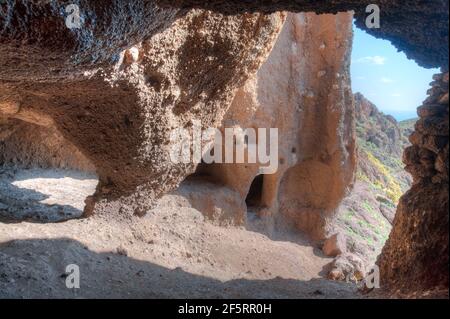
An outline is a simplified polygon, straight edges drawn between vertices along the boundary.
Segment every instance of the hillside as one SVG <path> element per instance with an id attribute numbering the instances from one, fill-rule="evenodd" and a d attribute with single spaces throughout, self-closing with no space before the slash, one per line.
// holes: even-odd
<path id="1" fill-rule="evenodd" d="M 338 233 L 342 235 L 342 242 L 346 243 L 343 256 L 346 264 L 352 264 L 354 268 L 358 268 L 360 263 L 366 267 L 372 265 L 379 254 L 389 235 L 400 196 L 410 188 L 412 180 L 409 174 L 405 172 L 402 157 L 403 151 L 409 144 L 408 137 L 414 129 L 415 119 L 398 122 L 390 115 L 386 115 L 379 111 L 376 106 L 359 93 L 354 94 L 355 106 L 356 130 L 358 162 L 355 185 L 349 195 L 343 200 L 338 213 L 331 228 L 330 233 Z M 349 270 L 345 270 L 342 266 L 336 266 L 338 272 L 333 275 L 339 277 L 345 276 Z"/>
<path id="2" fill-rule="evenodd" d="M 356 126 L 359 161 L 358 162 L 358 172 L 357 176 L 359 180 L 373 184 L 375 188 L 382 191 L 392 204 L 396 204 L 399 198 L 411 185 L 411 176 L 405 172 L 402 157 L 404 149 L 410 145 L 408 138 L 413 131 L 415 123 L 418 119 L 412 119 L 400 122 L 397 122 L 391 115 L 386 115 L 379 111 L 375 105 L 369 101 L 361 93 L 355 93 Z"/>

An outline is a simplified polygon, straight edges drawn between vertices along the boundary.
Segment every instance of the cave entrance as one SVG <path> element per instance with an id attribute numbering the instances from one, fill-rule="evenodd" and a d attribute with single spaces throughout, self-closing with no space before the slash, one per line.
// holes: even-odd
<path id="1" fill-rule="evenodd" d="M 214 184 L 221 184 L 221 183 L 217 175 L 216 170 L 217 166 L 214 165 L 216 164 L 209 164 L 205 163 L 202 158 L 202 162 L 197 165 L 195 172 L 185 178 L 185 181 L 190 182 L 208 182 Z"/>
<path id="2" fill-rule="evenodd" d="M 256 176 L 251 184 L 250 188 L 245 201 L 247 206 L 248 210 L 253 210 L 251 211 L 257 210 L 263 207 L 263 194 L 264 180 L 264 176 L 265 175 L 261 174 Z"/>

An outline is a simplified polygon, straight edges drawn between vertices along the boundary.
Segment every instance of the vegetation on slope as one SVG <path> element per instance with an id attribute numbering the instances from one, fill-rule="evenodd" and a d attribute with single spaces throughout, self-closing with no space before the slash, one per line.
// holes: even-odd
<path id="1" fill-rule="evenodd" d="M 345 250 L 350 259 L 360 259 L 365 267 L 373 265 L 382 248 L 387 240 L 391 230 L 397 204 L 400 198 L 411 186 L 411 177 L 405 172 L 402 157 L 403 151 L 409 144 L 408 137 L 412 131 L 416 121 L 412 119 L 398 123 L 392 116 L 386 115 L 379 111 L 375 106 L 361 95 L 358 92 L 355 96 L 356 122 L 356 132 L 358 151 L 358 165 L 355 184 L 350 194 L 343 200 L 330 233 L 339 233 L 345 236 L 346 246 Z"/>

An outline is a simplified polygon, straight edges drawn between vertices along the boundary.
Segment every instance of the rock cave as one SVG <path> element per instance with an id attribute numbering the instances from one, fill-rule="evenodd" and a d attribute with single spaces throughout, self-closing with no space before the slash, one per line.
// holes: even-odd
<path id="1" fill-rule="evenodd" d="M 0 273 L 22 273 L 19 283 L 27 276 L 47 277 L 29 273 L 19 255 L 31 250 L 54 253 L 67 249 L 66 262 L 77 256 L 98 260 L 116 245 L 117 255 L 134 257 L 131 267 L 145 268 L 145 272 L 169 275 L 161 264 L 174 269 L 188 259 L 189 266 L 194 260 L 213 268 L 225 263 L 232 270 L 242 263 L 221 255 L 222 248 L 212 244 L 203 255 L 196 250 L 206 242 L 220 239 L 228 229 L 233 242 L 244 252 L 252 248 L 238 246 L 248 238 L 231 227 L 249 226 L 248 210 L 256 210 L 259 231 L 275 241 L 254 240 L 272 249 L 272 255 L 253 258 L 255 263 L 280 258 L 279 240 L 315 247 L 337 246 L 341 236 L 334 236 L 330 224 L 343 200 L 353 188 L 357 172 L 358 152 L 355 129 L 357 118 L 349 71 L 352 46 L 352 23 L 374 36 L 388 40 L 399 50 L 425 68 L 441 68 L 432 80 L 429 96 L 418 109 L 419 118 L 409 139 L 411 145 L 404 151 L 403 161 L 413 180 L 411 188 L 400 199 L 387 242 L 376 262 L 380 269 L 383 296 L 399 297 L 448 296 L 448 150 L 448 1 L 380 1 L 382 28 L 368 30 L 365 25 L 367 0 L 311 1 L 158 0 L 120 1 L 75 1 L 81 10 L 83 27 L 71 29 L 64 24 L 63 1 L 37 1 L 9 0 L 0 2 L 0 177 L 6 181 L 0 190 Z M 278 170 L 275 174 L 259 175 L 260 164 L 175 164 L 169 160 L 169 132 L 177 127 L 193 130 L 194 120 L 200 120 L 203 129 L 233 127 L 278 127 L 280 136 Z M 39 207 L 31 207 L 11 196 L 15 169 L 54 170 L 50 178 L 80 180 L 70 195 L 79 202 L 61 205 L 38 196 Z M 216 281 L 206 282 L 204 269 L 192 267 L 192 271 L 174 275 L 175 281 L 189 280 L 193 287 L 186 290 L 191 296 L 205 297 L 197 285 L 207 284 L 222 291 L 222 285 Z M 23 293 L 0 280 L 0 297 L 37 296 L 43 293 L 55 298 L 58 289 L 32 288 Z M 151 297 L 168 296 L 183 297 L 183 289 L 162 285 L 161 289 L 143 294 L 144 288 L 127 286 L 122 289 L 135 296 Z M 241 295 L 234 291 L 244 283 L 220 269 L 214 277 L 224 281 L 233 294 L 218 297 L 252 297 L 253 283 Z M 281 297 L 306 296 L 295 292 L 297 283 L 279 281 L 268 276 L 275 271 L 268 266 L 258 275 L 274 285 L 295 287 Z M 277 226 L 301 235 L 302 239 L 273 234 Z M 331 298 L 346 283 L 335 280 L 328 285 Z M 330 252 L 337 264 L 347 253 L 333 248 Z M 130 242 L 143 243 L 135 253 L 123 246 Z M 146 260 L 146 253 L 152 254 L 154 266 L 141 265 L 139 260 Z M 100 297 L 101 291 L 92 288 L 83 297 Z M 112 268 L 124 268 L 123 260 L 108 255 L 116 264 Z M 48 234 L 48 248 L 38 235 L 23 236 L 27 234 Z M 51 277 L 47 286 L 59 287 L 58 279 Z M 45 269 L 45 261 L 40 260 L 35 269 Z M 312 280 L 307 286 L 315 292 L 316 282 Z M 47 204 L 50 216 L 39 211 Z M 305 282 L 309 278 L 309 263 L 305 268 Z M 90 246 L 90 251 L 77 250 L 83 245 Z M 226 246 L 230 255 L 237 249 Z M 65 175 L 59 170 L 68 170 L 73 175 Z M 121 281 L 128 276 L 118 271 Z M 15 214 L 16 220 L 11 224 L 10 214 Z M 183 230 L 168 228 L 178 224 Z M 3 261 L 15 259 L 7 267 Z M 357 293 L 348 288 L 350 298 Z M 319 266 L 326 262 L 314 259 Z M 296 248 L 285 248 L 294 254 Z"/>

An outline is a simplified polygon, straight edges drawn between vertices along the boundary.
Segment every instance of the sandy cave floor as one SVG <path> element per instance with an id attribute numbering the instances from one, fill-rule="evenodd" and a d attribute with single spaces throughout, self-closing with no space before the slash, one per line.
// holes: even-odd
<path id="1" fill-rule="evenodd" d="M 250 231 L 242 227 L 219 227 L 205 220 L 200 211 L 180 205 L 177 195 L 166 195 L 155 209 L 145 217 L 107 217 L 98 216 L 87 219 L 69 219 L 80 215 L 85 197 L 93 193 L 97 182 L 94 176 L 71 171 L 33 169 L 29 170 L 0 170 L 0 298 L 361 298 L 355 285 L 323 279 L 326 267 L 332 260 L 323 256 L 321 252 L 298 234 L 291 233 L 273 234 L 270 238 L 261 233 Z M 65 267 L 70 264 L 78 264 L 81 274 L 81 288 L 76 290 L 67 289 L 65 285 Z M 259 223 L 253 215 L 250 222 Z M 258 228 L 250 225 L 250 229 Z"/>

